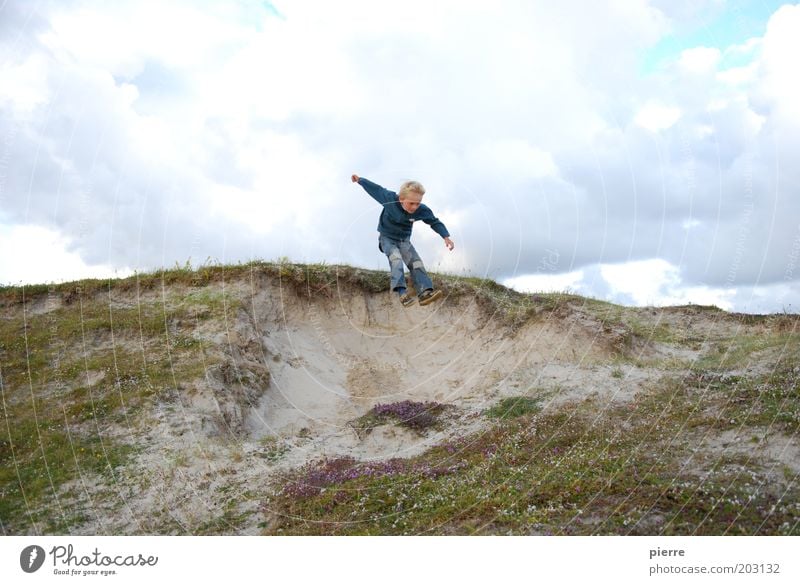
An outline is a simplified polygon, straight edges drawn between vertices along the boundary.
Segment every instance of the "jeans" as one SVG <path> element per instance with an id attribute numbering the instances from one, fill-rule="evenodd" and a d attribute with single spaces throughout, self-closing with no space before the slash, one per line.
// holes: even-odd
<path id="1" fill-rule="evenodd" d="M 418 295 L 425 291 L 433 288 L 432 282 L 426 271 L 422 261 L 409 239 L 401 240 L 395 240 L 380 234 L 379 241 L 379 248 L 386 254 L 390 264 L 391 290 L 399 292 L 405 291 L 406 287 L 403 262 L 409 268 L 414 286 Z"/>

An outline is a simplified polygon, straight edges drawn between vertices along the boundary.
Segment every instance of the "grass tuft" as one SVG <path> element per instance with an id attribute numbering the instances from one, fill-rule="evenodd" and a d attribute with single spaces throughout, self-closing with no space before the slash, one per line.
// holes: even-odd
<path id="1" fill-rule="evenodd" d="M 508 419 L 538 413 L 541 409 L 539 400 L 526 397 L 512 397 L 503 399 L 493 407 L 486 411 L 486 415 L 490 418 Z"/>

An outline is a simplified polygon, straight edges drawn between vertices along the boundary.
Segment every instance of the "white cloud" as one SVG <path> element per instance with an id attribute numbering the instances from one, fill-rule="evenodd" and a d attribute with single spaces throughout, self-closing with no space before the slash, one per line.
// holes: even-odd
<path id="1" fill-rule="evenodd" d="M 744 58 L 751 58 L 755 57 L 762 47 L 763 39 L 759 37 L 754 37 L 748 39 L 743 43 L 733 45 L 724 49 L 722 54 L 723 58 L 735 58 L 739 59 Z"/>
<path id="2" fill-rule="evenodd" d="M 676 285 L 680 281 L 678 269 L 666 261 L 658 259 L 611 265 L 601 265 L 600 269 L 603 277 L 611 287 L 613 293 L 617 294 L 622 293 L 630 295 L 638 305 L 656 304 L 663 294 L 662 289 Z"/>
<path id="3" fill-rule="evenodd" d="M 503 284 L 521 292 L 531 293 L 542 292 L 574 292 L 626 305 L 659 307 L 690 304 L 713 305 L 726 310 L 744 306 L 755 312 L 777 312 L 800 301 L 800 288 L 787 283 L 771 286 L 734 288 L 688 285 L 682 281 L 679 268 L 661 259 L 652 259 L 614 264 L 599 264 L 588 270 L 580 270 L 567 273 L 551 274 L 546 273 L 523 275 L 504 280 Z M 595 272 L 599 273 L 599 283 Z"/>
<path id="4" fill-rule="evenodd" d="M 759 69 L 757 62 L 752 64 L 740 67 L 734 67 L 721 71 L 716 74 L 716 79 L 721 82 L 731 85 L 747 85 L 756 81 Z"/>
<path id="5" fill-rule="evenodd" d="M 796 124 L 800 124 L 800 79 L 797 74 L 797 56 L 800 52 L 800 5 L 784 5 L 770 18 L 764 40 L 762 52 L 763 56 L 762 65 L 764 74 L 762 89 L 766 96 L 774 102 L 784 115 Z"/>
<path id="6" fill-rule="evenodd" d="M 41 42 L 62 59 L 106 71 L 117 77 L 131 78 L 140 73 L 148 59 L 156 59 L 176 68 L 198 70 L 217 62 L 226 49 L 245 43 L 252 34 L 252 29 L 231 18 L 230 11 L 223 5 L 204 5 L 200 7 L 190 2 L 171 2 L 166 4 L 153 0 L 144 0 L 137 2 L 119 2 L 99 9 L 96 5 L 86 3 L 76 8 L 74 4 L 54 4 L 49 15 L 50 30 L 40 35 Z"/>
<path id="7" fill-rule="evenodd" d="M 503 281 L 504 285 L 519 291 L 528 293 L 543 292 L 561 292 L 574 290 L 577 285 L 584 279 L 584 272 L 581 270 L 572 272 L 559 274 L 531 274 L 510 278 Z"/>
<path id="8" fill-rule="evenodd" d="M 800 287 L 796 283 L 784 282 L 768 286 L 761 286 L 753 287 L 748 290 L 739 291 L 736 304 L 737 310 L 744 312 L 774 313 L 785 312 L 800 312 Z"/>
<path id="9" fill-rule="evenodd" d="M 611 265 L 604 264 L 600 266 L 601 274 L 610 287 L 612 296 L 629 296 L 637 306 L 664 306 L 690 303 L 717 306 L 724 309 L 732 309 L 732 299 L 736 293 L 736 288 L 714 288 L 703 286 L 687 286 L 682 281 L 679 268 L 662 259 L 652 259 Z"/>
<path id="10" fill-rule="evenodd" d="M 668 106 L 657 102 L 651 101 L 644 105 L 636 114 L 633 121 L 640 126 L 652 132 L 658 132 L 672 127 L 680 118 L 682 113 L 680 108 L 673 106 Z"/>
<path id="11" fill-rule="evenodd" d="M 478 167 L 484 166 L 504 175 L 505 180 L 513 180 L 539 179 L 548 176 L 556 176 L 559 171 L 551 153 L 535 147 L 521 139 L 506 139 L 482 142 L 468 152 L 466 156 L 468 164 Z"/>
<path id="12" fill-rule="evenodd" d="M 8 62 L 0 63 L 0 70 L 2 74 L 3 82 L 0 86 L 0 107 L 6 105 L 11 107 L 17 116 L 27 117 L 38 107 L 46 102 L 48 98 L 47 86 L 45 73 L 47 68 L 46 60 L 39 55 L 31 55 L 20 63 Z"/>
<path id="13" fill-rule="evenodd" d="M 728 287 L 718 287 L 702 285 L 689 285 L 682 281 L 678 267 L 659 259 L 612 264 L 599 264 L 583 270 L 557 274 L 532 274 L 506 279 L 503 284 L 521 292 L 529 293 L 544 292 L 571 292 L 630 306 L 651 306 L 660 307 L 692 304 L 697 305 L 713 305 L 726 310 L 759 313 L 779 313 L 787 310 L 797 312 L 800 308 L 800 285 L 796 282 L 785 282 L 762 286 Z"/>
<path id="14" fill-rule="evenodd" d="M 40 226 L 24 225 L 11 226 L 0 224 L 0 249 L 15 251 L 0 255 L 0 283 L 8 285 L 40 283 L 55 283 L 85 278 L 108 278 L 129 276 L 133 272 L 126 268 L 115 268 L 107 264 L 88 266 L 77 253 L 68 251 L 68 241 L 57 232 Z"/>
<path id="15" fill-rule="evenodd" d="M 694 74 L 704 74 L 714 69 L 720 61 L 722 56 L 721 52 L 718 48 L 700 47 L 696 47 L 682 51 L 678 63 L 679 67 L 686 72 Z"/>

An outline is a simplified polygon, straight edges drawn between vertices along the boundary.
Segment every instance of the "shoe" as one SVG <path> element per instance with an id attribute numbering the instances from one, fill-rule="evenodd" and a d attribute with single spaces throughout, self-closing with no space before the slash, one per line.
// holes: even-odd
<path id="1" fill-rule="evenodd" d="M 434 301 L 442 297 L 442 293 L 441 290 L 435 290 L 429 289 L 424 291 L 419 296 L 419 304 L 423 306 L 429 304 Z"/>
<path id="2" fill-rule="evenodd" d="M 404 294 L 399 297 L 400 301 L 403 306 L 404 307 L 408 307 L 414 304 L 415 300 L 414 296 L 409 293 L 405 293 L 407 294 Z"/>

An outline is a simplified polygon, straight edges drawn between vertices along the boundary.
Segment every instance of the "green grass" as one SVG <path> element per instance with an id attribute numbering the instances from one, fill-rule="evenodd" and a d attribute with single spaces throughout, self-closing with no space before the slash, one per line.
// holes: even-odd
<path id="1" fill-rule="evenodd" d="M 244 512 L 240 511 L 236 503 L 231 501 L 220 514 L 213 518 L 202 523 L 198 526 L 192 528 L 192 535 L 198 536 L 207 535 L 236 535 L 247 522 L 250 516 L 250 512 Z"/>
<path id="2" fill-rule="evenodd" d="M 527 397 L 511 397 L 500 400 L 497 404 L 486 411 L 486 415 L 490 418 L 508 419 L 535 413 L 541 410 L 538 399 L 534 399 Z"/>
<path id="3" fill-rule="evenodd" d="M 290 449 L 288 445 L 279 441 L 276 437 L 268 436 L 261 439 L 260 444 L 260 448 L 256 453 L 257 456 L 270 462 L 274 462 L 283 458 L 284 456 Z"/>
<path id="4" fill-rule="evenodd" d="M 435 447 L 419 457 L 376 464 L 338 459 L 302 469 L 288 482 L 289 488 L 263 502 L 268 517 L 281 519 L 270 524 L 269 534 L 793 534 L 798 535 L 799 491 L 796 479 L 787 482 L 785 497 L 778 498 L 772 479 L 751 460 L 743 475 L 734 458 L 703 458 L 694 451 L 698 436 L 712 425 L 705 411 L 714 398 L 679 378 L 669 378 L 635 403 L 608 409 L 601 418 L 592 404 L 583 404 L 558 412 L 532 412 L 500 418 L 490 430 Z M 703 478 L 687 469 L 684 464 L 691 457 L 708 470 Z M 508 413 L 519 403 L 507 402 Z"/>
<path id="5" fill-rule="evenodd" d="M 708 370 L 725 370 L 736 369 L 747 365 L 760 352 L 770 351 L 774 353 L 774 361 L 776 366 L 783 364 L 797 363 L 800 359 L 800 338 L 799 331 L 792 331 L 768 329 L 759 334 L 744 332 L 734 337 L 717 341 L 711 351 L 704 356 L 693 365 L 694 369 L 699 371 Z"/>
<path id="6" fill-rule="evenodd" d="M 542 312 L 552 310 L 560 304 L 556 300 L 559 295 L 537 295 L 523 294 L 503 286 L 490 279 L 434 274 L 434 283 L 453 299 L 461 298 L 475 301 L 488 317 L 514 330 L 518 329 L 536 317 Z"/>
<path id="7" fill-rule="evenodd" d="M 136 449 L 108 435 L 110 425 L 135 425 L 141 412 L 152 405 L 164 391 L 204 375 L 204 365 L 212 365 L 216 360 L 204 355 L 199 341 L 191 334 L 195 323 L 188 311 L 179 306 L 165 310 L 163 303 L 142 303 L 137 308 L 109 307 L 106 293 L 94 298 L 78 294 L 69 303 L 42 315 L 17 310 L 0 320 L 0 362 L 2 379 L 3 417 L 0 427 L 0 514 L 5 532 L 68 533 L 70 527 L 82 521 L 63 501 L 62 488 L 87 474 L 113 485 L 112 470 L 126 463 Z M 87 374 L 103 376 L 92 385 L 86 384 Z"/>
<path id="8" fill-rule="evenodd" d="M 34 532 L 51 534 L 68 532 L 69 524 L 66 520 L 74 512 L 60 501 L 62 486 L 83 474 L 101 475 L 113 483 L 113 470 L 123 466 L 135 451 L 135 447 L 105 439 L 96 432 L 78 433 L 62 420 L 44 416 L 37 421 L 14 419 L 10 422 L 7 411 L 2 424 L 11 426 L 11 433 L 4 432 L 0 441 L 0 514 L 7 534 Z"/>
<path id="9" fill-rule="evenodd" d="M 800 431 L 800 369 L 796 368 L 775 369 L 769 373 L 749 378 L 706 372 L 696 373 L 687 380 L 704 394 L 704 400 L 710 409 L 708 425 L 722 428 L 737 427 L 765 427 L 777 429 L 792 437 Z"/>
<path id="10" fill-rule="evenodd" d="M 0 424 L 0 489 L 1 493 L 0 514 L 6 531 L 13 533 L 29 531 L 35 526 L 34 532 L 67 533 L 60 497 L 61 487 L 85 474 L 102 476 L 113 485 L 112 470 L 126 463 L 136 449 L 131 445 L 109 437 L 106 430 L 110 424 L 125 424 L 157 392 L 150 380 L 123 372 L 119 379 L 110 378 L 93 387 L 84 386 L 55 388 L 47 396 L 35 385 L 33 393 L 23 387 L 14 389 L 4 384 L 2 420 Z"/>
<path id="11" fill-rule="evenodd" d="M 300 264 L 283 259 L 274 262 L 258 261 L 225 265 L 208 261 L 200 267 L 192 268 L 189 262 L 181 266 L 137 274 L 128 278 L 103 280 L 91 279 L 54 285 L 0 286 L 0 306 L 34 302 L 50 295 L 59 296 L 68 306 L 80 298 L 100 297 L 122 292 L 143 292 L 169 289 L 177 285 L 192 289 L 181 299 L 171 299 L 178 305 L 171 308 L 172 316 L 202 318 L 206 314 L 230 302 L 228 309 L 238 308 L 236 299 L 223 299 L 218 291 L 212 292 L 209 286 L 230 281 L 251 281 L 255 287 L 262 277 L 275 279 L 298 295 L 306 297 L 334 298 L 345 289 L 356 288 L 368 293 L 388 292 L 389 282 L 387 270 L 367 270 L 344 265 Z M 515 331 L 535 318 L 573 308 L 588 312 L 610 327 L 623 327 L 631 337 L 670 343 L 693 343 L 665 323 L 644 314 L 651 309 L 640 310 L 622 307 L 607 302 L 567 293 L 524 294 L 511 290 L 488 278 L 469 277 L 440 273 L 431 273 L 434 283 L 452 298 L 474 300 L 484 311 L 487 316 Z M 123 329 L 133 330 L 138 327 L 149 332 L 164 331 L 165 319 L 163 308 L 160 315 L 156 312 L 141 317 L 121 311 L 115 318 Z M 764 316 L 732 315 L 713 307 L 689 306 L 680 310 L 713 315 L 721 319 L 736 319 L 743 323 L 760 323 Z M 103 326 L 102 315 L 94 314 L 97 326 Z M 797 319 L 793 329 L 797 331 Z"/>
<path id="12" fill-rule="evenodd" d="M 601 301 L 587 301 L 575 306 L 577 306 L 600 321 L 607 332 L 613 329 L 624 331 L 623 335 L 628 338 L 625 342 L 629 343 L 635 338 L 650 342 L 685 345 L 693 342 L 696 340 L 687 338 L 669 324 L 663 320 L 661 310 L 643 308 L 625 307 Z"/>
<path id="13" fill-rule="evenodd" d="M 143 292 L 168 289 L 176 285 L 204 290 L 209 284 L 248 279 L 254 282 L 263 277 L 274 278 L 301 297 L 333 298 L 343 290 L 358 289 L 368 293 L 389 292 L 388 271 L 367 270 L 344 265 L 302 264 L 281 260 L 276 262 L 255 261 L 233 265 L 206 265 L 193 269 L 188 265 L 142 273 L 123 279 L 95 280 L 91 279 L 62 284 L 0 287 L 0 306 L 34 302 L 50 295 L 57 295 L 69 306 L 81 298 L 98 298 L 124 292 Z M 434 284 L 454 299 L 463 298 L 476 301 L 484 310 L 488 317 L 514 329 L 518 328 L 540 313 L 555 310 L 571 300 L 580 298 L 573 295 L 553 294 L 532 295 L 519 293 L 488 279 L 431 273 Z M 201 294 L 193 299 L 191 291 L 184 298 L 184 302 L 178 309 L 188 310 L 220 300 L 214 297 L 203 299 Z M 160 319 L 157 313 L 143 317 L 141 327 L 150 332 L 164 329 L 163 310 Z M 123 310 L 115 319 L 123 328 L 132 330 L 136 324 L 136 315 L 126 315 Z M 91 316 L 96 326 L 106 326 L 100 307 Z"/>

